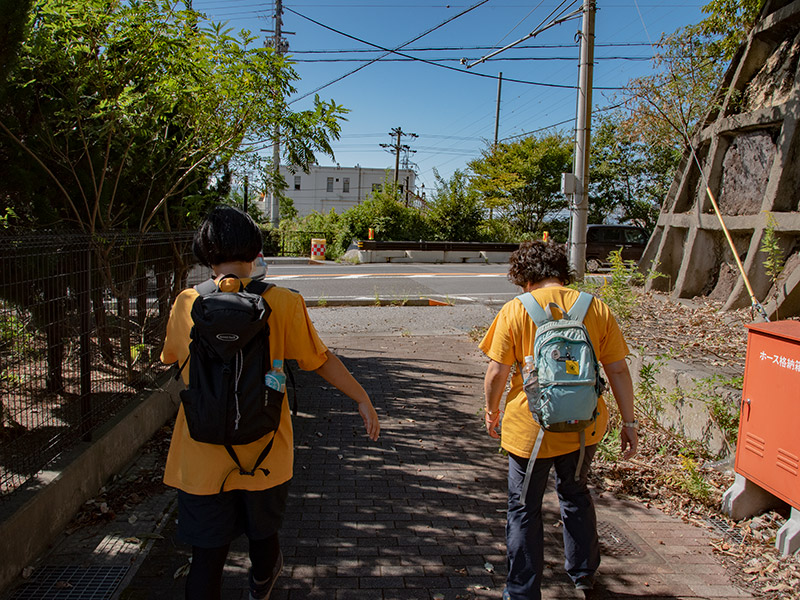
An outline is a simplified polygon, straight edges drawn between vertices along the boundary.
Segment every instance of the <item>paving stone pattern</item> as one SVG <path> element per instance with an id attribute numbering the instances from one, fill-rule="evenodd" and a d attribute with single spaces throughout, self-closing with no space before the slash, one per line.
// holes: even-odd
<path id="1" fill-rule="evenodd" d="M 497 452 L 497 443 L 486 436 L 481 426 L 482 388 L 486 361 L 466 336 L 326 336 L 326 341 L 371 394 L 382 421 L 382 436 L 376 444 L 367 439 L 354 404 L 314 374 L 298 372 L 299 414 L 294 420 L 296 442 L 295 471 L 286 520 L 281 535 L 286 567 L 273 592 L 273 600 L 322 599 L 442 600 L 500 598 L 506 570 L 504 548 L 506 459 Z M 733 585 L 711 551 L 709 533 L 651 509 L 603 494 L 597 500 L 604 561 L 593 598 L 659 598 L 664 600 L 751 598 Z M 113 597 L 128 600 L 182 599 L 184 578 L 174 574 L 187 565 L 190 549 L 175 539 L 174 491 L 153 500 L 147 512 L 151 515 L 157 503 L 163 510 L 161 517 L 145 521 L 157 535 L 137 534 L 150 542 L 135 547 L 146 549 L 133 558 L 121 553 L 104 559 L 107 566 L 123 561 L 130 571 Z M 583 598 L 564 574 L 557 499 L 550 490 L 544 504 L 546 568 L 543 595 L 545 599 Z M 246 600 L 247 544 L 242 538 L 233 544 L 223 582 L 225 600 Z M 66 562 L 93 565 L 101 558 L 89 549 L 93 541 L 79 545 L 76 532 L 64 547 L 83 548 L 84 559 L 74 556 Z M 57 551 L 42 566 L 56 562 Z"/>

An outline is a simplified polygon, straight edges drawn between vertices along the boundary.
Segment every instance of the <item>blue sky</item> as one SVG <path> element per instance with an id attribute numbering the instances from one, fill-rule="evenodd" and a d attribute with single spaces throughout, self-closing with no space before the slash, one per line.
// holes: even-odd
<path id="1" fill-rule="evenodd" d="M 470 63 L 494 49 L 522 38 L 541 25 L 555 8 L 570 6 L 570 0 L 492 0 L 436 29 L 440 24 L 480 2 L 463 0 L 453 4 L 422 0 L 291 0 L 284 2 L 283 30 L 295 33 L 286 36 L 300 79 L 295 99 L 384 54 L 363 42 L 393 49 L 430 30 L 434 30 L 399 51 L 452 68 L 448 69 L 391 55 L 317 92 L 324 99 L 332 99 L 350 110 L 339 141 L 335 145 L 336 159 L 319 156 L 319 163 L 394 169 L 394 157 L 379 145 L 394 142 L 389 133 L 396 127 L 419 137 L 401 139 L 415 151 L 409 156 L 427 193 L 434 189 L 434 167 L 446 178 L 473 158 L 494 138 L 498 72 L 503 72 L 499 127 L 499 139 L 552 127 L 571 136 L 576 106 L 579 49 L 575 34 L 581 27 L 580 18 L 556 26 L 520 45 L 530 47 L 510 50 L 469 70 L 489 77 L 468 74 L 458 60 L 466 57 Z M 701 20 L 704 0 L 598 0 L 593 105 L 598 108 L 615 104 L 616 90 L 631 78 L 651 72 L 652 42 L 682 26 Z M 193 7 L 216 21 L 227 21 L 235 29 L 245 28 L 255 32 L 272 28 L 274 3 L 251 0 L 194 0 Z M 363 41 L 357 41 L 311 22 L 296 13 Z M 310 98 L 296 100 L 293 109 L 310 107 Z M 514 83 L 507 79 L 543 84 Z"/>

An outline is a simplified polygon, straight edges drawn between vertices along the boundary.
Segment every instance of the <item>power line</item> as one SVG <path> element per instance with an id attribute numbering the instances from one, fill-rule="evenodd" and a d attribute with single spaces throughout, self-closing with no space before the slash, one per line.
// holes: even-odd
<path id="1" fill-rule="evenodd" d="M 386 52 L 406 58 L 411 58 L 419 62 L 465 74 L 489 79 L 497 80 L 497 76 L 461 69 L 408 55 L 397 50 L 387 48 L 348 34 L 303 15 L 287 7 L 286 10 L 335 33 L 339 34 Z M 339 81 L 363 68 L 369 64 L 376 62 L 381 59 L 374 59 L 369 62 L 299 97 L 289 103 L 293 103 L 311 95 Z M 504 81 L 536 86 L 564 89 L 576 89 L 576 85 L 555 84 L 522 80 L 504 77 Z M 597 87 L 593 89 L 616 91 L 623 89 L 619 87 Z"/>
<path id="2" fill-rule="evenodd" d="M 444 46 L 442 47 L 421 47 L 405 48 L 403 52 L 451 51 L 480 50 L 491 50 L 495 48 L 488 46 Z M 309 50 L 294 50 L 293 54 L 304 54 L 319 53 L 323 54 L 336 53 L 371 53 L 375 50 L 360 48 L 353 48 L 351 49 L 331 49 Z M 575 44 L 521 44 L 508 50 L 537 49 L 575 48 Z M 650 48 L 653 46 L 648 42 L 630 42 L 628 43 L 598 43 L 594 47 L 646 47 Z"/>
<path id="3" fill-rule="evenodd" d="M 296 63 L 357 63 L 364 62 L 370 64 L 375 61 L 367 59 L 349 58 L 330 58 L 300 59 L 291 57 L 290 61 Z M 504 61 L 546 61 L 550 60 L 567 61 L 575 61 L 577 57 L 505 57 L 492 59 L 493 62 Z M 651 56 L 611 56 L 607 57 L 595 57 L 595 61 L 605 60 L 638 61 L 650 61 L 654 58 Z M 440 58 L 438 59 L 426 59 L 426 63 L 439 65 L 446 62 L 451 62 L 462 63 L 463 59 L 459 58 Z M 408 58 L 381 58 L 380 61 L 385 63 L 392 62 L 415 62 L 421 59 L 410 57 Z"/>
<path id="4" fill-rule="evenodd" d="M 454 20 L 475 9 L 489 1 L 490 0 L 481 0 L 479 2 L 439 24 L 431 28 L 405 43 L 398 46 L 395 51 L 414 42 Z M 317 88 L 313 91 L 291 101 L 290 103 L 295 102 L 321 90 L 339 81 L 365 67 L 380 59 L 375 59 L 369 63 L 362 65 L 334 80 Z M 300 17 L 342 35 L 347 35 L 299 13 L 291 9 L 287 8 L 287 10 Z M 388 54 L 393 50 L 384 49 Z"/>

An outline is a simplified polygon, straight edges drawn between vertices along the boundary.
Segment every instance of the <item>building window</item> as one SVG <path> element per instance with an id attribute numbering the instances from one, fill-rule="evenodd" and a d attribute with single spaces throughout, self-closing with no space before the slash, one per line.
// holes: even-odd
<path id="1" fill-rule="evenodd" d="M 333 177 L 329 177 L 328 176 L 327 181 L 326 191 L 330 193 L 334 191 L 333 190 L 334 181 Z"/>
<path id="2" fill-rule="evenodd" d="M 372 190 L 373 192 L 377 191 L 381 191 L 382 187 L 382 184 L 377 183 L 373 183 L 375 184 L 372 184 Z"/>
<path id="3" fill-rule="evenodd" d="M 349 193 L 350 191 L 350 179 L 346 177 L 344 178 L 343 179 L 343 193 Z"/>
<path id="4" fill-rule="evenodd" d="M 294 189 L 296 190 L 300 190 L 301 188 L 301 175 L 300 177 L 299 175 L 294 177 Z"/>

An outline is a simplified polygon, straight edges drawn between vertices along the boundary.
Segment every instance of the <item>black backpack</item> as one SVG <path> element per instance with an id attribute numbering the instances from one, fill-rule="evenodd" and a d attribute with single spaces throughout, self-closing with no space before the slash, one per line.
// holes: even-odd
<path id="1" fill-rule="evenodd" d="M 272 447 L 274 434 L 252 468 L 247 471 L 240 463 L 233 446 L 251 443 L 278 429 L 284 393 L 265 386 L 265 375 L 270 368 L 269 329 L 267 322 L 271 309 L 261 295 L 274 285 L 253 279 L 245 288 L 240 282 L 238 292 L 222 292 L 212 279 L 194 287 L 199 294 L 191 308 L 192 327 L 189 349 L 190 364 L 188 388 L 179 392 L 190 435 L 196 441 L 224 446 L 243 475 L 254 475 Z M 233 275 L 225 275 L 223 279 L 239 279 Z M 260 468 L 267 475 L 269 470 Z"/>

